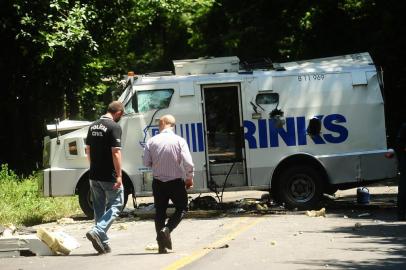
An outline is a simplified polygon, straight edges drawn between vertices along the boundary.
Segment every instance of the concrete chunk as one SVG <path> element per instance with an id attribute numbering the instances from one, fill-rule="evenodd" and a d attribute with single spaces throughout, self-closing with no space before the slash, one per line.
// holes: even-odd
<path id="1" fill-rule="evenodd" d="M 20 256 L 21 251 L 25 251 L 29 250 L 33 254 L 40 256 L 45 256 L 54 254 L 47 245 L 40 240 L 36 235 L 19 235 L 21 236 L 16 236 L 8 238 L 0 238 L 0 257 L 11 257 Z"/>

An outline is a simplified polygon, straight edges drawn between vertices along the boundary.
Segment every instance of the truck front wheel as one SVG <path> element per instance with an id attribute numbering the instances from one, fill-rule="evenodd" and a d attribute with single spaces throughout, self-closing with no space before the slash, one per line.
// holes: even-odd
<path id="1" fill-rule="evenodd" d="M 90 186 L 88 178 L 84 179 L 86 180 L 82 180 L 78 187 L 79 204 L 81 208 L 84 213 L 89 219 L 93 219 L 94 217 L 94 213 L 92 199 L 90 188 Z M 126 204 L 128 200 L 128 196 L 130 193 L 128 187 L 124 186 L 124 200 L 123 209 L 124 209 Z"/>
<path id="2" fill-rule="evenodd" d="M 275 197 L 279 203 L 285 203 L 286 208 L 292 209 L 296 208 L 301 209 L 310 209 L 316 207 L 320 200 L 322 193 L 322 180 L 320 172 L 312 166 L 294 166 L 296 167 L 291 167 L 283 171 L 278 178 L 275 187 L 276 188 Z"/>
<path id="3" fill-rule="evenodd" d="M 92 196 L 91 196 L 89 180 L 87 179 L 82 181 L 81 182 L 78 188 L 79 202 L 79 204 L 81 208 L 84 213 L 89 219 L 93 219 L 94 218 L 94 214 L 92 200 Z"/>

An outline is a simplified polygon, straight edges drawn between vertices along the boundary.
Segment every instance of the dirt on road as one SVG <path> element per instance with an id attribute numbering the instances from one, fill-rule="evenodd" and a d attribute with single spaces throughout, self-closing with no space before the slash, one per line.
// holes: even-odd
<path id="1" fill-rule="evenodd" d="M 325 217 L 309 217 L 305 211 L 288 211 L 282 207 L 271 203 L 268 209 L 256 208 L 255 204 L 249 208 L 237 207 L 205 217 L 199 210 L 192 212 L 172 234 L 174 248 L 169 254 L 158 255 L 154 248 L 155 236 L 153 220 L 147 216 L 134 216 L 132 207 L 127 208 L 128 216 L 118 219 L 110 229 L 109 233 L 111 240 L 112 254 L 97 256 L 91 244 L 85 237 L 86 231 L 90 229 L 93 222 L 82 217 L 61 220 L 57 223 L 42 224 L 25 229 L 34 231 L 40 227 L 50 230 L 62 230 L 77 239 L 81 246 L 67 256 L 44 256 L 0 258 L 0 269 L 110 269 L 209 269 L 213 267 L 224 269 L 270 269 L 406 269 L 406 223 L 396 221 L 396 186 L 378 186 L 369 188 L 371 203 L 364 205 L 357 204 L 356 189 L 337 192 L 335 198 L 326 198 L 320 207 L 326 208 Z M 250 198 L 249 202 L 259 201 L 264 192 L 251 191 L 225 193 L 224 202 L 241 201 L 242 198 Z M 151 202 L 151 198 L 139 198 L 138 203 L 146 205 Z"/>

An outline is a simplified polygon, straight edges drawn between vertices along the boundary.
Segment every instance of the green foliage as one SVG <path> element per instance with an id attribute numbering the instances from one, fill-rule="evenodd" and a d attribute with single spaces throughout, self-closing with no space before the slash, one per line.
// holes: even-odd
<path id="1" fill-rule="evenodd" d="M 95 120 L 105 110 L 106 106 L 120 91 L 120 80 L 130 69 L 138 74 L 172 69 L 171 60 L 209 56 L 222 56 L 237 55 L 242 59 L 262 57 L 269 57 L 275 62 L 306 59 L 366 51 L 370 52 L 375 61 L 385 69 L 386 100 L 387 108 L 404 108 L 405 95 L 403 90 L 406 82 L 403 78 L 406 41 L 403 37 L 406 20 L 404 13 L 406 5 L 403 1 L 326 0 L 322 1 L 270 0 L 243 1 L 223 0 L 112 0 L 108 1 L 88 0 L 45 0 L 39 1 L 15 0 L 11 1 L 0 1 L 0 42 L 5 47 L 0 53 L 0 78 L 4 85 L 0 95 L 0 105 L 10 118 L 10 135 L 1 135 L 2 149 L 0 160 L 21 171 L 30 172 L 41 157 L 41 141 L 45 133 L 45 125 L 58 118 Z M 403 110 L 390 110 L 388 124 L 392 134 L 405 114 Z"/>
<path id="2" fill-rule="evenodd" d="M 96 14 L 88 5 L 77 2 L 76 1 L 70 9 L 68 1 L 60 0 L 52 0 L 49 8 L 54 9 L 54 12 L 48 15 L 47 20 L 44 25 L 45 30 L 40 30 L 39 32 L 44 38 L 48 50 L 41 55 L 41 58 L 48 57 L 52 58 L 55 48 L 59 47 L 67 49 L 68 51 L 72 51 L 78 43 L 85 41 L 88 43 L 88 48 L 95 51 L 97 50 L 97 45 L 90 34 L 89 30 L 86 28 L 86 24 L 92 19 L 96 19 Z"/>
<path id="3" fill-rule="evenodd" d="M 0 178 L 0 224 L 6 224 L 11 223 L 15 225 L 21 225 L 19 224 L 29 225 L 40 224 L 38 223 L 53 221 L 62 217 L 65 217 L 80 213 L 80 209 L 78 203 L 77 198 L 73 197 L 67 198 L 43 198 L 38 195 L 38 182 L 39 174 L 34 174 L 23 179 L 18 177 L 13 171 L 9 169 L 7 164 L 1 165 Z"/>

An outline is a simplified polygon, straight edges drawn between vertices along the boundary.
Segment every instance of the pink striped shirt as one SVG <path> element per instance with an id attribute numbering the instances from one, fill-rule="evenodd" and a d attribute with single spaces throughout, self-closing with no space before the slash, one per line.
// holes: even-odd
<path id="1" fill-rule="evenodd" d="M 152 167 L 153 177 L 162 181 L 168 181 L 179 178 L 187 178 L 185 179 L 193 178 L 194 172 L 194 166 L 188 145 L 184 139 L 173 132 L 171 128 L 167 128 L 148 140 L 145 146 L 143 160 L 145 166 Z"/>

